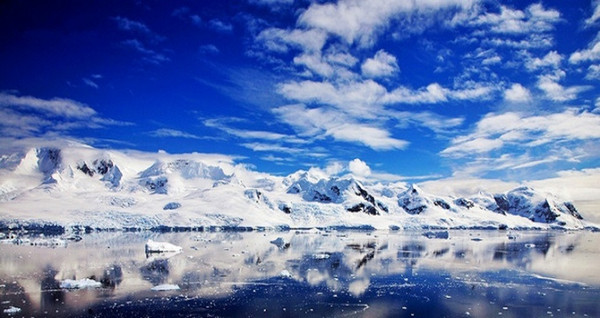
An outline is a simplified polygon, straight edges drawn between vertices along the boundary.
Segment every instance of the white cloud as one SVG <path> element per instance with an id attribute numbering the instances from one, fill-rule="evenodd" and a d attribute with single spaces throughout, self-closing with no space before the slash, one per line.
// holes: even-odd
<path id="1" fill-rule="evenodd" d="M 202 54 L 216 54 L 220 53 L 220 51 L 215 45 L 211 44 L 207 44 L 205 45 L 201 45 L 199 48 L 199 52 Z"/>
<path id="2" fill-rule="evenodd" d="M 227 133 L 228 134 L 244 139 L 258 139 L 268 141 L 276 141 L 300 144 L 307 142 L 296 137 L 285 134 L 267 131 L 251 130 L 233 128 L 230 124 L 234 122 L 246 121 L 245 120 L 234 118 L 222 118 L 218 119 L 208 119 L 203 122 L 205 126 L 218 129 Z"/>
<path id="3" fill-rule="evenodd" d="M 577 64 L 588 61 L 596 61 L 600 60 L 600 42 L 598 39 L 591 43 L 590 48 L 577 51 L 571 54 L 568 61 L 572 64 Z"/>
<path id="4" fill-rule="evenodd" d="M 0 93 L 0 107 L 16 107 L 29 109 L 43 112 L 48 115 L 53 116 L 57 116 L 69 118 L 86 118 L 96 115 L 96 111 L 87 105 L 73 100 L 61 98 L 54 98 L 47 100 L 29 96 L 18 96 L 4 93 Z"/>
<path id="5" fill-rule="evenodd" d="M 600 64 L 593 64 L 588 67 L 588 70 L 586 75 L 585 78 L 589 80 L 596 80 L 600 79 Z"/>
<path id="6" fill-rule="evenodd" d="M 99 117 L 96 111 L 87 105 L 70 99 L 60 98 L 45 99 L 29 96 L 20 96 L 8 93 L 0 93 L 0 131 L 2 135 L 17 137 L 27 137 L 37 135 L 50 134 L 80 128 L 89 128 L 93 129 L 102 128 L 109 126 L 119 126 L 132 125 L 129 123 Z"/>
<path id="7" fill-rule="evenodd" d="M 299 49 L 305 52 L 314 54 L 320 52 L 326 42 L 327 36 L 324 31 L 315 29 L 303 30 L 299 29 L 287 30 L 276 28 L 269 28 L 260 32 L 255 39 L 259 43 L 269 50 L 276 52 L 287 52 L 290 47 Z"/>
<path id="8" fill-rule="evenodd" d="M 504 99 L 510 102 L 529 102 L 533 99 L 529 90 L 518 83 L 515 83 L 508 89 L 504 92 Z"/>
<path id="9" fill-rule="evenodd" d="M 467 135 L 455 137 L 448 148 L 444 149 L 441 154 L 446 156 L 457 157 L 471 156 L 475 153 L 487 152 L 509 146 L 523 148 L 531 148 L 560 142 L 594 140 L 600 138 L 600 115 L 588 112 L 579 112 L 574 109 L 568 109 L 561 113 L 554 113 L 546 115 L 528 116 L 520 113 L 510 112 L 501 114 L 489 113 L 477 123 L 473 132 Z"/>
<path id="10" fill-rule="evenodd" d="M 471 0 L 452 0 L 448 1 L 430 0 L 413 1 L 395 0 L 373 0 L 369 1 L 353 0 L 341 0 L 336 3 L 328 3 L 322 4 L 314 3 L 298 18 L 298 25 L 306 27 L 324 30 L 343 39 L 346 43 L 351 44 L 357 43 L 361 46 L 370 46 L 374 44 L 377 34 L 387 27 L 391 20 L 395 19 L 404 14 L 426 14 L 441 10 L 455 8 L 470 8 L 475 2 Z"/>
<path id="11" fill-rule="evenodd" d="M 233 31 L 233 25 L 229 23 L 224 22 L 218 19 L 213 19 L 209 21 L 209 25 L 213 30 L 224 33 L 229 33 Z"/>
<path id="12" fill-rule="evenodd" d="M 268 6 L 277 5 L 291 4 L 295 1 L 293 0 L 249 0 L 250 3 Z"/>
<path id="13" fill-rule="evenodd" d="M 353 67 L 358 61 L 358 59 L 350 54 L 346 52 L 334 52 L 326 55 L 325 58 L 327 61 L 331 63 L 349 67 Z"/>
<path id="14" fill-rule="evenodd" d="M 349 172 L 356 176 L 361 177 L 367 177 L 371 174 L 371 170 L 369 166 L 363 161 L 357 158 L 352 160 L 348 163 L 348 168 Z"/>
<path id="15" fill-rule="evenodd" d="M 411 125 L 419 127 L 424 127 L 438 133 L 445 133 L 450 131 L 450 130 L 463 124 L 465 118 L 459 117 L 452 118 L 443 116 L 430 112 L 402 112 L 390 111 L 385 113 L 385 115 L 398 120 L 398 128 L 406 128 Z"/>
<path id="16" fill-rule="evenodd" d="M 498 55 L 490 57 L 484 59 L 481 63 L 483 65 L 492 65 L 499 64 L 502 60 L 503 59 L 499 56 Z"/>
<path id="17" fill-rule="evenodd" d="M 245 143 L 241 144 L 243 146 L 254 151 L 259 152 L 279 152 L 289 154 L 294 154 L 303 153 L 307 150 L 300 148 L 296 148 L 288 147 L 272 143 L 254 142 L 249 143 Z"/>
<path id="18" fill-rule="evenodd" d="M 147 26 L 147 25 L 141 22 L 128 19 L 128 18 L 118 16 L 113 18 L 113 20 L 117 22 L 119 29 L 127 31 L 135 31 L 143 33 L 152 34 L 152 32 Z"/>
<path id="19" fill-rule="evenodd" d="M 191 139 L 204 139 L 204 138 L 196 135 L 178 130 L 163 128 L 148 132 L 148 135 L 161 138 L 166 137 L 184 138 Z"/>
<path id="20" fill-rule="evenodd" d="M 536 49 L 549 48 L 554 45 L 554 40 L 552 36 L 548 34 L 528 34 L 526 38 L 518 40 L 507 38 L 492 37 L 483 39 L 482 43 L 489 46 L 500 47 L 505 47 L 519 49 Z"/>
<path id="21" fill-rule="evenodd" d="M 560 21 L 560 13 L 552 9 L 547 10 L 539 3 L 530 5 L 526 8 L 525 12 L 507 7 L 502 5 L 499 13 L 484 13 L 468 23 L 473 26 L 489 26 L 491 32 L 502 34 L 522 34 L 539 33 L 553 30 L 556 23 Z"/>
<path id="22" fill-rule="evenodd" d="M 379 84 L 371 80 L 366 81 L 345 83 L 337 85 L 327 82 L 306 81 L 298 82 L 290 82 L 280 85 L 279 92 L 288 99 L 304 103 L 314 103 L 334 106 L 344 112 L 357 117 L 372 118 L 377 116 L 377 110 L 381 105 L 381 101 L 387 90 Z"/>
<path id="23" fill-rule="evenodd" d="M 379 50 L 374 57 L 366 60 L 361 66 L 361 70 L 363 75 L 370 78 L 385 77 L 390 76 L 399 71 L 399 68 L 395 57 L 388 53 L 383 50 Z"/>
<path id="24" fill-rule="evenodd" d="M 273 112 L 281 121 L 293 127 L 300 136 L 308 136 L 318 138 L 331 137 L 335 140 L 361 144 L 376 150 L 404 149 L 409 142 L 391 137 L 391 134 L 385 129 L 366 123 L 360 123 L 355 119 L 337 110 L 329 108 L 308 108 L 301 104 L 293 105 L 282 106 L 274 109 Z"/>
<path id="25" fill-rule="evenodd" d="M 528 70 L 535 70 L 548 67 L 555 68 L 559 68 L 563 58 L 564 57 L 556 52 L 558 51 L 551 51 L 542 58 L 530 58 L 526 61 L 525 65 Z"/>
<path id="26" fill-rule="evenodd" d="M 377 127 L 373 127 L 368 125 L 355 123 L 345 123 L 347 124 L 336 125 L 327 129 L 325 134 L 331 136 L 336 140 L 350 142 L 357 142 L 362 144 L 375 150 L 380 150 L 403 149 L 408 146 L 408 142 L 406 141 L 393 138 L 387 130 Z"/>
<path id="27" fill-rule="evenodd" d="M 553 74 L 540 75 L 537 83 L 537 87 L 541 90 L 545 92 L 547 98 L 554 101 L 561 102 L 568 101 L 576 99 L 578 94 L 582 92 L 591 88 L 592 87 L 586 86 L 575 86 L 565 87 L 558 83 L 559 78 L 565 75 L 557 76 Z"/>
<path id="28" fill-rule="evenodd" d="M 166 62 L 170 61 L 170 58 L 161 53 L 155 51 L 146 47 L 142 42 L 136 39 L 131 39 L 120 42 L 125 46 L 132 49 L 144 55 L 143 60 L 152 64 L 156 64 L 157 65 Z"/>
<path id="29" fill-rule="evenodd" d="M 593 13 L 591 17 L 585 20 L 585 23 L 588 27 L 596 23 L 597 20 L 600 19 L 600 1 L 596 0 L 594 0 L 593 2 L 592 0 L 593 12 Z"/>
<path id="30" fill-rule="evenodd" d="M 453 155 L 457 154 L 462 155 L 476 153 L 482 153 L 501 148 L 504 144 L 503 140 L 497 139 L 493 139 L 480 137 L 470 138 L 470 139 L 459 142 L 455 142 L 455 145 L 449 147 L 445 149 L 440 153 L 443 155 Z"/>
<path id="31" fill-rule="evenodd" d="M 331 65 L 323 60 L 320 53 L 316 54 L 304 54 L 294 57 L 293 62 L 298 65 L 304 65 L 308 69 L 314 73 L 327 78 L 331 77 L 334 74 L 335 70 Z"/>
<path id="32" fill-rule="evenodd" d="M 95 88 L 99 88 L 99 85 L 90 79 L 88 78 L 83 78 L 82 80 L 84 83 L 85 84 L 90 87 Z"/>
<path id="33" fill-rule="evenodd" d="M 415 90 L 402 86 L 388 92 L 386 88 L 371 79 L 363 81 L 352 81 L 334 85 L 328 82 L 305 81 L 283 83 L 279 88 L 279 93 L 288 99 L 304 103 L 313 103 L 333 106 L 349 114 L 362 118 L 375 118 L 384 105 L 403 103 L 408 104 L 432 104 L 444 102 L 451 100 L 480 100 L 487 99 L 493 91 L 493 87 L 476 85 L 469 88 L 452 90 L 443 87 L 437 83 L 430 84 L 426 87 Z"/>

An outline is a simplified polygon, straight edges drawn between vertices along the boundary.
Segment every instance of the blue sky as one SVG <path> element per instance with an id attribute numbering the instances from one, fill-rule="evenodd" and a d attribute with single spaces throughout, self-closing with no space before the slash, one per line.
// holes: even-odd
<path id="1" fill-rule="evenodd" d="M 313 165 L 333 170 L 355 158 L 361 158 L 381 179 L 490 178 L 514 181 L 557 177 L 562 172 L 598 168 L 600 155 L 600 1 L 511 1 L 441 0 L 303 1 L 281 0 L 209 1 L 45 1 L 6 1 L 0 2 L 0 131 L 2 142 L 31 137 L 75 137 L 97 147 L 171 152 L 212 152 L 230 155 L 260 171 L 284 175 Z"/>

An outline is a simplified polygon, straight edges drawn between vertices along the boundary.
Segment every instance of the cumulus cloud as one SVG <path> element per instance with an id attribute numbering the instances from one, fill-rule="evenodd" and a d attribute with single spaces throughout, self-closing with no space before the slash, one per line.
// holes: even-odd
<path id="1" fill-rule="evenodd" d="M 399 68 L 395 57 L 388 53 L 383 50 L 379 50 L 374 57 L 366 60 L 361 66 L 361 70 L 363 75 L 370 78 L 385 77 L 390 76 L 399 71 Z"/>
<path id="2" fill-rule="evenodd" d="M 596 40 L 592 42 L 589 48 L 577 51 L 571 54 L 568 61 L 572 64 L 578 64 L 583 62 L 592 61 L 596 61 L 600 60 L 600 40 Z"/>
<path id="3" fill-rule="evenodd" d="M 529 102 L 533 99 L 529 90 L 518 83 L 515 83 L 508 89 L 504 92 L 504 98 L 506 101 L 513 102 Z"/>
<path id="4" fill-rule="evenodd" d="M 468 0 L 452 0 L 448 1 L 426 0 L 418 1 L 390 0 L 374 0 L 370 1 L 352 0 L 341 0 L 336 3 L 328 3 L 322 4 L 314 3 L 298 18 L 298 24 L 305 27 L 324 30 L 331 34 L 339 37 L 349 44 L 356 44 L 366 47 L 373 45 L 379 32 L 386 28 L 392 20 L 404 14 L 430 13 L 439 10 L 461 8 L 468 8 L 474 5 L 474 1 Z"/>
<path id="5" fill-rule="evenodd" d="M 550 144 L 572 141 L 578 141 L 595 140 L 600 138 L 600 115 L 584 111 L 580 112 L 575 109 L 568 109 L 563 112 L 544 115 L 530 116 L 521 113 L 511 112 L 501 114 L 491 113 L 486 115 L 477 123 L 473 132 L 467 135 L 456 137 L 451 141 L 451 145 L 440 153 L 445 156 L 460 157 L 466 157 L 476 154 L 503 148 L 507 146 L 523 148 L 532 148 Z"/>
<path id="6" fill-rule="evenodd" d="M 349 172 L 356 176 L 361 177 L 367 177 L 371 174 L 371 170 L 369 166 L 363 161 L 357 158 L 352 160 L 348 163 L 348 168 Z"/>
<path id="7" fill-rule="evenodd" d="M 588 67 L 588 70 L 586 75 L 585 78 L 589 80 L 596 80 L 600 79 L 600 64 L 593 64 Z"/>
<path id="8" fill-rule="evenodd" d="M 354 81 L 337 84 L 313 81 L 290 82 L 280 85 L 279 92 L 288 99 L 304 103 L 313 103 L 333 106 L 347 113 L 364 118 L 376 117 L 378 111 L 385 105 L 404 103 L 409 104 L 433 104 L 455 100 L 486 100 L 495 89 L 490 86 L 482 86 L 478 85 L 468 88 L 454 90 L 442 87 L 439 83 L 432 83 L 425 87 L 416 90 L 401 86 L 389 91 L 379 83 L 369 79 L 364 81 Z"/>
<path id="9" fill-rule="evenodd" d="M 554 101 L 561 102 L 568 101 L 576 99 L 579 93 L 587 90 L 591 88 L 590 86 L 584 86 L 578 85 L 567 87 L 565 87 L 558 82 L 560 78 L 564 77 L 564 72 L 561 71 L 557 77 L 556 73 L 552 74 L 541 75 L 538 80 L 537 87 L 544 92 L 547 98 Z"/>
<path id="10" fill-rule="evenodd" d="M 552 9 L 546 9 L 539 3 L 527 7 L 525 11 L 510 8 L 506 6 L 502 5 L 499 13 L 492 13 L 486 12 L 467 23 L 474 26 L 488 26 L 493 33 L 506 34 L 521 34 L 538 33 L 553 30 L 556 23 L 560 22 L 560 12 Z"/>
<path id="11" fill-rule="evenodd" d="M 535 70 L 548 67 L 558 69 L 563 59 L 562 55 L 558 54 L 557 51 L 551 51 L 541 58 L 530 58 L 526 61 L 525 65 L 528 70 Z"/>

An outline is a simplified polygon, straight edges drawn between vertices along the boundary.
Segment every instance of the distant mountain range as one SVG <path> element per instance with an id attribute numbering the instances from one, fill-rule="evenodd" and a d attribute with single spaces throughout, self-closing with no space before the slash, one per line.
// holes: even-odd
<path id="1" fill-rule="evenodd" d="M 520 187 L 505 193 L 490 194 L 481 192 L 467 197 L 456 197 L 426 193 L 416 185 L 366 181 L 351 175 L 324 177 L 308 171 L 299 171 L 284 177 L 252 171 L 218 155 L 149 153 L 97 149 L 76 142 L 63 141 L 36 147 L 26 147 L 0 157 L 0 228 L 33 228 L 47 226 L 68 229 L 196 229 L 303 228 L 312 227 L 400 229 L 580 229 L 597 226 L 584 220 L 572 203 L 563 201 L 554 195 L 526 187 Z"/>

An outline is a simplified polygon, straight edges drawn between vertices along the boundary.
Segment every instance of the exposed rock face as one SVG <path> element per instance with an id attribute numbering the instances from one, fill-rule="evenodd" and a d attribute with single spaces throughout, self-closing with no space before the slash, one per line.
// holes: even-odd
<path id="1" fill-rule="evenodd" d="M 362 184 L 353 178 L 340 178 L 322 179 L 316 182 L 309 180 L 305 175 L 291 184 L 287 192 L 293 194 L 301 194 L 304 200 L 313 202 L 326 203 L 345 203 L 347 212 L 362 212 L 371 215 L 378 215 L 389 212 L 387 206 L 378 200 L 371 194 L 366 189 Z"/>
<path id="2" fill-rule="evenodd" d="M 176 202 L 168 202 L 163 208 L 163 210 L 174 210 L 180 208 L 182 205 L 180 203 Z"/>
<path id="3" fill-rule="evenodd" d="M 431 203 L 429 199 L 424 196 L 422 190 L 415 185 L 411 185 L 407 190 L 402 193 L 398 194 L 398 202 L 399 206 L 403 208 L 407 213 L 416 215 L 424 212 L 428 207 Z"/>
<path id="4" fill-rule="evenodd" d="M 498 210 L 505 213 L 522 216 L 527 218 L 534 222 L 549 223 L 557 222 L 560 224 L 565 222 L 557 220 L 564 216 L 571 216 L 579 220 L 583 219 L 573 205 L 569 202 L 559 202 L 557 198 L 551 195 L 540 192 L 528 187 L 519 187 L 505 194 L 499 195 L 495 195 L 494 198 L 498 206 Z"/>
<path id="5" fill-rule="evenodd" d="M 111 159 L 96 159 L 89 165 L 84 161 L 77 165 L 77 169 L 89 176 L 92 177 L 97 174 L 102 176 L 100 180 L 108 182 L 112 187 L 116 187 L 120 185 L 122 174 L 119 168 L 115 165 Z"/>

